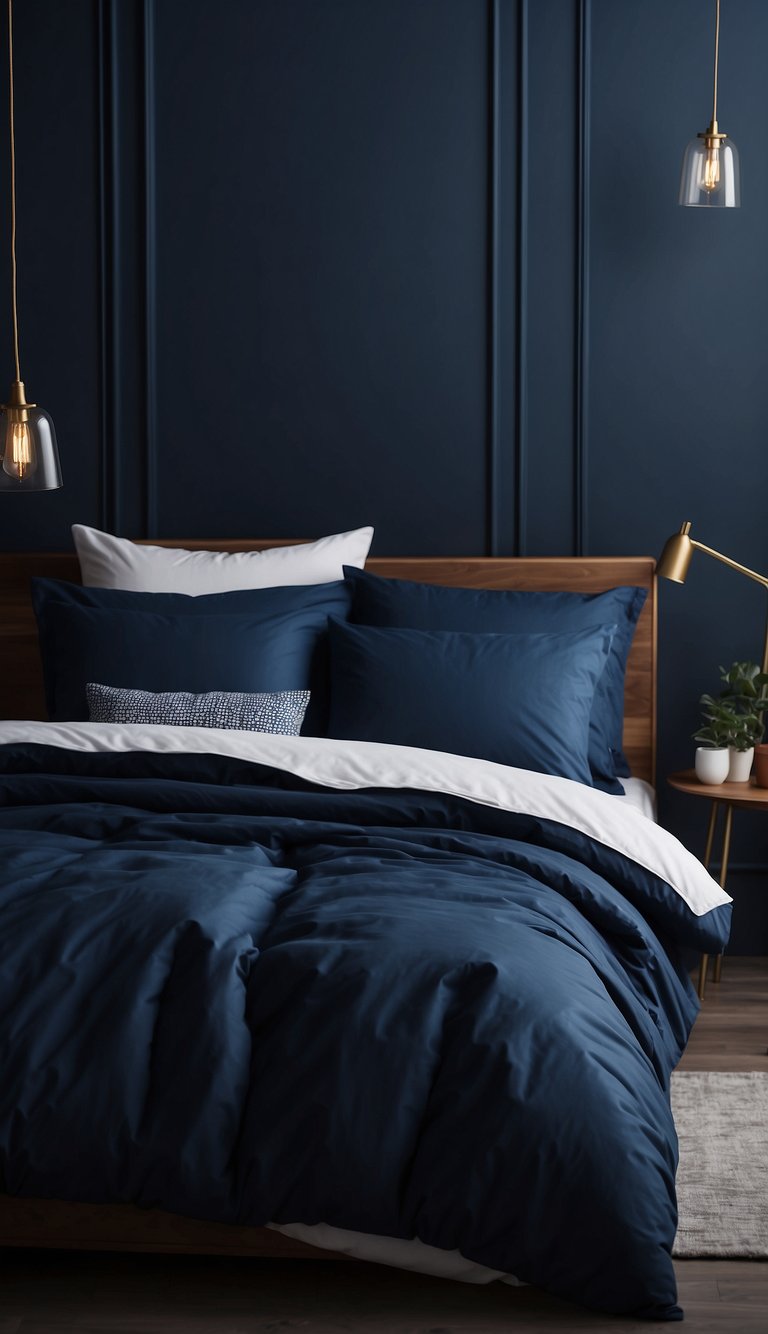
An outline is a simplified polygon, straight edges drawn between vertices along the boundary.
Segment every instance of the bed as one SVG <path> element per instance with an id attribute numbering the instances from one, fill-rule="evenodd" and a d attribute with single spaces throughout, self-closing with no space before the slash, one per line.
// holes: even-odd
<path id="1" fill-rule="evenodd" d="M 151 980 L 135 1005 L 163 1000 L 175 1039 L 151 1024 L 134 1030 L 139 1057 L 120 1047 L 119 1026 L 97 1033 L 104 1067 L 84 1080 L 89 1105 L 108 1121 L 115 1093 L 126 1099 L 126 1112 L 102 1158 L 91 1147 L 98 1121 L 43 1082 L 28 1109 L 43 1125 L 30 1152 L 22 1115 L 4 1130 L 0 1245 L 290 1256 L 350 1254 L 480 1282 L 496 1277 L 535 1283 L 599 1309 L 678 1320 L 673 1270 L 675 1140 L 668 1100 L 668 1082 L 697 1011 L 681 951 L 721 948 L 728 931 L 728 899 L 681 846 L 626 800 L 563 778 L 374 740 L 312 741 L 188 730 L 7 722 L 0 725 L 3 858 L 20 857 L 21 881 L 55 855 L 65 885 L 76 840 L 99 843 L 90 882 L 104 882 L 117 847 L 129 876 L 146 866 L 147 885 L 181 884 L 179 846 L 215 880 L 223 856 L 236 863 L 244 846 L 259 849 L 261 905 L 281 903 L 287 874 L 307 893 L 260 953 L 239 940 L 248 933 L 240 890 L 221 889 L 238 943 L 223 987 L 205 971 L 218 917 L 210 903 L 179 903 L 180 913 L 205 920 L 204 939 L 174 943 L 162 984 Z M 653 784 L 655 760 L 656 621 L 654 567 L 650 559 L 476 559 L 370 560 L 365 570 L 382 578 L 453 588 L 601 593 L 625 585 L 647 593 L 626 663 L 623 747 L 634 779 Z M 70 553 L 0 555 L 0 700 L 5 719 L 44 720 L 46 712 L 29 578 L 79 581 L 77 562 Z M 38 1011 L 18 1011 L 5 1060 L 63 994 L 40 977 Z M 108 984 L 102 968 L 81 978 L 74 964 L 67 975 L 82 1018 L 89 994 Z M 65 928 L 51 920 L 25 963 L 31 977 Z M 256 1098 L 280 1058 L 300 1071 L 295 1084 Z M 193 1013 L 199 1047 L 173 1057 L 184 1013 Z M 425 930 L 443 943 L 437 981 L 422 962 Z M 267 543 L 167 543 L 195 550 L 260 551 Z M 183 959 L 195 991 L 167 992 L 169 971 Z M 188 1120 L 190 1090 L 211 1104 L 204 1125 Z M 72 1152 L 46 1154 L 58 1117 Z M 382 958 L 390 961 L 402 995 L 390 1013 L 391 975 L 378 973 Z M 594 1105 L 589 1135 L 571 1110 L 585 1099 Z M 166 1052 L 167 1088 L 146 1055 L 152 1048 Z M 547 1048 L 556 1030 L 571 1055 L 564 1059 Z M 528 934 L 522 954 L 515 952 L 522 912 Z M 310 1112 L 298 1110 L 301 1088 L 311 1088 Z M 321 961 L 338 951 L 338 974 Z M 303 913 L 313 917 L 309 933 L 296 925 Z M 250 883 L 252 863 L 232 883 Z M 280 948 L 293 958 L 281 973 Z M 116 1161 L 132 1167 L 117 1181 Z"/>

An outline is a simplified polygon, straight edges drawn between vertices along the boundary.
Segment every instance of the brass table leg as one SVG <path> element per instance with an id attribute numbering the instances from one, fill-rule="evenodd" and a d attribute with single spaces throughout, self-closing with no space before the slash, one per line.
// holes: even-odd
<path id="1" fill-rule="evenodd" d="M 713 800 L 711 806 L 710 816 L 709 820 L 704 858 L 704 864 L 708 869 L 711 858 L 712 849 L 719 804 L 717 800 Z"/>
<path id="2" fill-rule="evenodd" d="M 723 841 L 721 872 L 719 881 L 721 888 L 725 888 L 726 883 L 730 848 L 733 809 L 732 805 L 727 804 Z M 721 951 L 716 957 L 714 971 L 714 982 L 719 983 L 721 979 L 721 972 L 723 955 Z"/>
<path id="3" fill-rule="evenodd" d="M 718 800 L 712 800 L 704 856 L 704 865 L 708 869 L 710 863 L 719 806 Z M 708 954 L 701 954 L 700 961 L 697 992 L 700 1000 L 704 999 L 705 993 L 709 958 Z"/>
<path id="4" fill-rule="evenodd" d="M 707 976 L 707 971 L 709 958 L 708 954 L 702 953 L 700 957 L 697 991 L 699 999 L 703 1002 L 705 995 L 706 984 Z"/>

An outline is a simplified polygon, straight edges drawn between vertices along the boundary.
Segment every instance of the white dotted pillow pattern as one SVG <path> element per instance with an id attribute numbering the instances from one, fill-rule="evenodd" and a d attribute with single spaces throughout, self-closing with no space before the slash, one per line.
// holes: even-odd
<path id="1" fill-rule="evenodd" d="M 95 722 L 125 724 L 151 724 L 243 730 L 291 736 L 299 735 L 311 692 L 301 690 L 251 693 L 216 691 L 198 694 L 183 692 L 152 693 L 144 690 L 122 688 L 96 683 L 88 683 L 86 687 L 90 721 Z"/>

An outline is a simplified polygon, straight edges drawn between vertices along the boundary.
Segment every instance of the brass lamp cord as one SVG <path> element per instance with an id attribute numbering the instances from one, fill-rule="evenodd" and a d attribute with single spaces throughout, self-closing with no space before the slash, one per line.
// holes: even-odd
<path id="1" fill-rule="evenodd" d="M 13 1 L 8 0 L 9 62 L 9 107 L 11 198 L 11 250 L 13 335 L 16 381 L 21 381 L 20 369 L 17 295 L 16 226 L 16 161 L 15 138 L 14 103 L 13 29 Z"/>
<path id="2" fill-rule="evenodd" d="M 720 15 L 720 0 L 716 0 L 715 46 L 714 53 L 714 79 L 712 123 L 716 127 L 717 120 L 718 69 L 719 53 Z"/>

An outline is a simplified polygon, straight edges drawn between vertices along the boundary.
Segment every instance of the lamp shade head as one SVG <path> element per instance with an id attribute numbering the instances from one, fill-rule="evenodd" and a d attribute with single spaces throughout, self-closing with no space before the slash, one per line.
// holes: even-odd
<path id="1" fill-rule="evenodd" d="M 0 406 L 0 492 L 35 492 L 59 489 L 63 486 L 54 424 L 48 414 L 37 405 L 25 402 L 23 383 L 16 381 L 12 387 L 10 403 Z"/>
<path id="2" fill-rule="evenodd" d="M 681 531 L 673 535 L 667 540 L 656 566 L 656 572 L 658 576 L 681 584 L 685 582 L 693 555 L 694 547 L 689 535 L 690 523 L 686 522 L 682 527 Z"/>
<path id="3" fill-rule="evenodd" d="M 699 135 L 688 144 L 685 150 L 680 178 L 679 205 L 687 207 L 704 207 L 729 208 L 740 207 L 740 167 L 738 150 L 731 139 L 718 133 L 713 135 L 708 132 Z"/>

